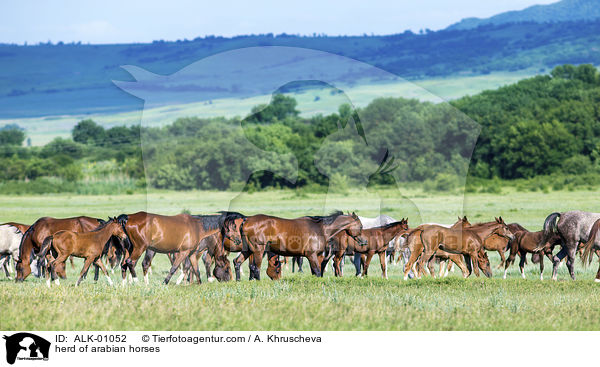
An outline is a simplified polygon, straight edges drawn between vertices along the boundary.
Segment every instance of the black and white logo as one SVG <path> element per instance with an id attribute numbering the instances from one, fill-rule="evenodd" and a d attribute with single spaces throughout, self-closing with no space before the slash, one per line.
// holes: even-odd
<path id="1" fill-rule="evenodd" d="M 51 343 L 45 339 L 34 334 L 22 332 L 24 333 L 17 333 L 10 336 L 2 336 L 6 341 L 6 357 L 8 364 L 14 364 L 16 360 L 48 360 Z"/>

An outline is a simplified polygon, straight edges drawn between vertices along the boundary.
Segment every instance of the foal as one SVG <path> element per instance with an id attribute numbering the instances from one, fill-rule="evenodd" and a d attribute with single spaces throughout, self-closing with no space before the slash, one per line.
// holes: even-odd
<path id="1" fill-rule="evenodd" d="M 107 253 L 112 243 L 109 239 L 113 236 L 117 236 L 122 242 L 127 237 L 122 227 L 115 218 L 109 218 L 109 220 L 90 232 L 75 232 L 66 230 L 55 233 L 48 241 L 44 241 L 45 244 L 40 253 L 40 257 L 44 258 L 51 247 L 56 254 L 56 257 L 48 263 L 48 273 L 50 273 L 52 280 L 59 284 L 58 278 L 56 272 L 56 265 L 64 266 L 65 262 L 71 255 L 85 259 L 83 267 L 75 286 L 78 286 L 85 276 L 92 262 L 101 269 L 106 277 L 109 284 L 113 284 L 101 259 L 102 255 Z M 47 285 L 50 286 L 50 279 L 47 274 Z"/>

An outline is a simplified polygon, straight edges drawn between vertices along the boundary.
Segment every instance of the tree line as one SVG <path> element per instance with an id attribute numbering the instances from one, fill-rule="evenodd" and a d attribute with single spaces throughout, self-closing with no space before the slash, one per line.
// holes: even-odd
<path id="1" fill-rule="evenodd" d="M 247 118 L 180 118 L 169 125 L 161 127 L 118 126 L 107 129 L 88 119 L 79 122 L 73 130 L 71 139 L 57 138 L 42 147 L 22 147 L 26 133 L 12 125 L 0 131 L 0 166 L 3 181 L 21 181 L 50 176 L 69 182 L 81 180 L 87 173 L 82 168 L 91 162 L 112 161 L 120 173 L 152 187 L 177 190 L 249 188 L 327 186 L 331 179 L 339 185 L 370 184 L 386 185 L 395 182 L 413 182 L 436 181 L 442 186 L 450 186 L 460 177 L 468 176 L 474 179 L 517 179 L 556 174 L 563 175 L 599 173 L 600 145 L 600 78 L 597 69 L 590 65 L 563 65 L 553 69 L 550 74 L 526 79 L 514 84 L 459 99 L 450 103 L 437 104 L 402 98 L 379 98 L 363 108 L 354 109 L 343 104 L 335 114 L 301 117 L 294 98 L 284 95 L 275 95 L 269 105 L 256 106 Z M 297 181 L 293 184 L 285 178 L 297 169 Z M 241 182 L 239 177 L 249 177 L 248 182 Z M 276 170 L 264 169 L 275 166 Z"/>

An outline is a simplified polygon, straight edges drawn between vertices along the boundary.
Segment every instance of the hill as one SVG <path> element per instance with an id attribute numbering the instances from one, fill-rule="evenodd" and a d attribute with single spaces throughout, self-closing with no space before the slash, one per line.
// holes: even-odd
<path id="1" fill-rule="evenodd" d="M 74 44 L 47 44 L 32 46 L 0 45 L 0 115 L 0 119 L 56 115 L 101 113 L 140 110 L 143 102 L 116 87 L 111 80 L 132 80 L 130 75 L 119 66 L 134 65 L 154 73 L 169 75 L 200 59 L 226 51 L 255 46 L 292 46 L 324 51 L 352 58 L 375 66 L 406 79 L 417 80 L 452 76 L 483 75 L 495 72 L 528 71 L 529 74 L 542 73 L 561 63 L 600 65 L 600 20 L 585 22 L 567 22 L 540 24 L 535 22 L 486 25 L 470 30 L 446 30 L 416 34 L 409 32 L 386 36 L 324 37 L 306 37 L 268 34 L 229 38 L 209 37 L 186 41 L 168 42 L 156 41 L 151 44 L 90 45 Z M 218 80 L 211 87 L 226 91 L 235 96 L 235 83 L 243 84 L 245 80 L 229 80 Z M 272 67 L 274 77 L 290 66 L 285 62 Z M 176 97 L 164 100 L 165 105 L 182 102 Z M 378 81 L 365 78 L 360 83 L 372 84 Z M 215 74 L 219 73 L 219 65 L 215 65 Z M 321 67 L 316 60 L 314 67 Z"/>
<path id="2" fill-rule="evenodd" d="M 563 0 L 558 2 L 546 5 L 535 5 L 522 10 L 505 12 L 485 19 L 477 18 L 467 18 L 448 27 L 447 30 L 463 30 L 476 28 L 483 25 L 495 24 L 495 25 L 511 23 L 530 22 L 543 23 L 573 21 L 586 21 L 600 19 L 600 0 Z"/>

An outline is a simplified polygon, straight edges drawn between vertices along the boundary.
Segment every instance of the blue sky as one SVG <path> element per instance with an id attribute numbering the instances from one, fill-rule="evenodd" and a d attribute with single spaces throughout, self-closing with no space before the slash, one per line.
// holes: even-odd
<path id="1" fill-rule="evenodd" d="M 421 29 L 441 29 L 466 17 L 488 17 L 504 11 L 522 9 L 532 5 L 553 3 L 557 0 L 422 0 L 418 1 L 346 0 L 307 0 L 293 3 L 280 0 L 242 1 L 201 1 L 185 0 L 151 1 L 105 0 L 101 2 L 90 2 L 78 0 L 48 1 L 18 0 L 0 2 L 0 43 L 24 43 L 81 41 L 85 43 L 114 43 L 147 42 L 158 39 L 173 40 L 209 35 L 233 36 L 242 34 L 273 33 L 303 34 L 324 33 L 329 35 L 390 34 L 402 32 L 407 29 L 417 32 Z"/>

